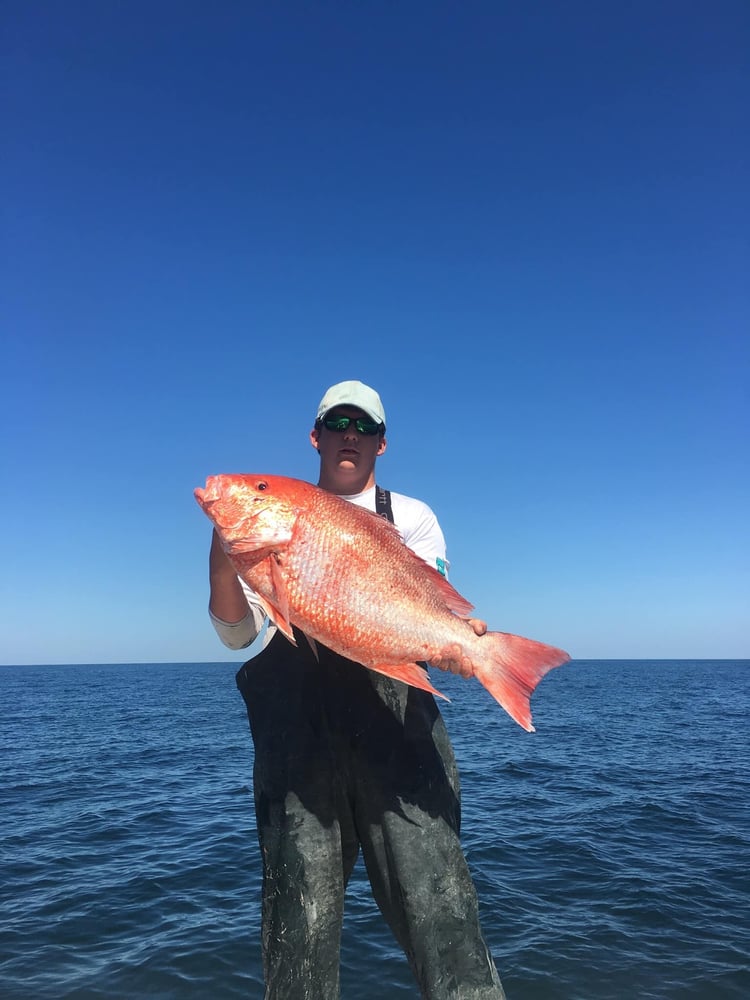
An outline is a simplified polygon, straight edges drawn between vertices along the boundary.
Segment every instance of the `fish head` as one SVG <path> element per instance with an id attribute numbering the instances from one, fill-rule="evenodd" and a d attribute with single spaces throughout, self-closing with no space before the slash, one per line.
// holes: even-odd
<path id="1" fill-rule="evenodd" d="M 293 481 L 278 477 L 248 474 L 224 474 L 209 477 L 204 488 L 193 491 L 198 504 L 213 523 L 222 541 L 225 550 L 229 555 L 250 554 L 254 553 L 262 557 L 273 551 L 277 551 L 290 541 L 299 510 L 293 501 L 293 493 L 284 485 Z"/>

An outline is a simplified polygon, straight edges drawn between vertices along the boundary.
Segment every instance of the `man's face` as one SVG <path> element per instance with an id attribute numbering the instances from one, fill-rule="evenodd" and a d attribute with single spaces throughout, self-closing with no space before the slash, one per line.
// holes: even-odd
<path id="1" fill-rule="evenodd" d="M 323 467 L 330 473 L 345 473 L 369 471 L 373 468 L 376 458 L 385 451 L 386 443 L 385 437 L 381 434 L 366 435 L 359 432 L 353 421 L 344 431 L 329 430 L 324 424 L 311 432 L 311 442 L 319 450 Z M 361 418 L 370 423 L 371 419 L 358 408 L 346 405 L 335 407 L 325 415 L 327 419 L 342 417 Z"/>

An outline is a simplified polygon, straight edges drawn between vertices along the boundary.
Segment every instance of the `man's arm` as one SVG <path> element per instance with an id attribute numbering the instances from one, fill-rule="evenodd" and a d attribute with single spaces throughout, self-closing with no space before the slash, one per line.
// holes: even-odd
<path id="1" fill-rule="evenodd" d="M 250 609 L 238 576 L 222 547 L 218 534 L 214 528 L 209 559 L 209 570 L 210 592 L 209 610 L 214 617 L 228 624 L 238 623 L 247 616 Z"/>
<path id="2" fill-rule="evenodd" d="M 238 577 L 236 571 L 226 555 L 216 532 L 214 532 L 209 559 L 209 575 L 210 587 L 209 616 L 216 632 L 222 643 L 230 649 L 239 650 L 250 646 L 260 632 L 266 619 L 266 611 L 260 601 L 254 600 L 254 594 Z"/>

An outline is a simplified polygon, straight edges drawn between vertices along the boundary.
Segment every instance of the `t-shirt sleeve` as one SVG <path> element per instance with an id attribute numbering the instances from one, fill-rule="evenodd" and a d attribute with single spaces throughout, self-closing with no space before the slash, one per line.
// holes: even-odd
<path id="1" fill-rule="evenodd" d="M 443 575 L 447 576 L 448 564 L 446 556 L 446 545 L 443 533 L 434 512 L 425 504 L 418 502 L 409 513 L 411 517 L 406 518 L 403 526 L 396 517 L 396 521 L 406 545 L 426 562 L 440 571 Z"/>
<path id="2" fill-rule="evenodd" d="M 257 596 L 240 577 L 244 593 L 248 601 L 249 609 L 247 615 L 240 621 L 236 623 L 228 623 L 218 618 L 209 611 L 209 617 L 222 643 L 230 649 L 237 650 L 245 648 L 251 644 L 260 632 L 266 618 L 266 613 Z"/>

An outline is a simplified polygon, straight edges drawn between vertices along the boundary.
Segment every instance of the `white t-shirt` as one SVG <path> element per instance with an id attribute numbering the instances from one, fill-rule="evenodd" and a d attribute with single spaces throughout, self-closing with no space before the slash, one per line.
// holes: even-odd
<path id="1" fill-rule="evenodd" d="M 391 502 L 395 525 L 405 544 L 424 560 L 446 575 L 448 567 L 444 536 L 433 511 L 422 501 L 391 491 Z M 230 649 L 238 650 L 249 646 L 260 632 L 266 620 L 266 613 L 255 592 L 240 578 L 249 606 L 249 613 L 238 623 L 226 623 L 209 612 L 210 618 L 222 643 Z M 341 498 L 375 512 L 375 486 L 362 493 Z M 273 623 L 269 622 L 262 642 L 261 649 L 267 645 L 277 630 Z"/>

